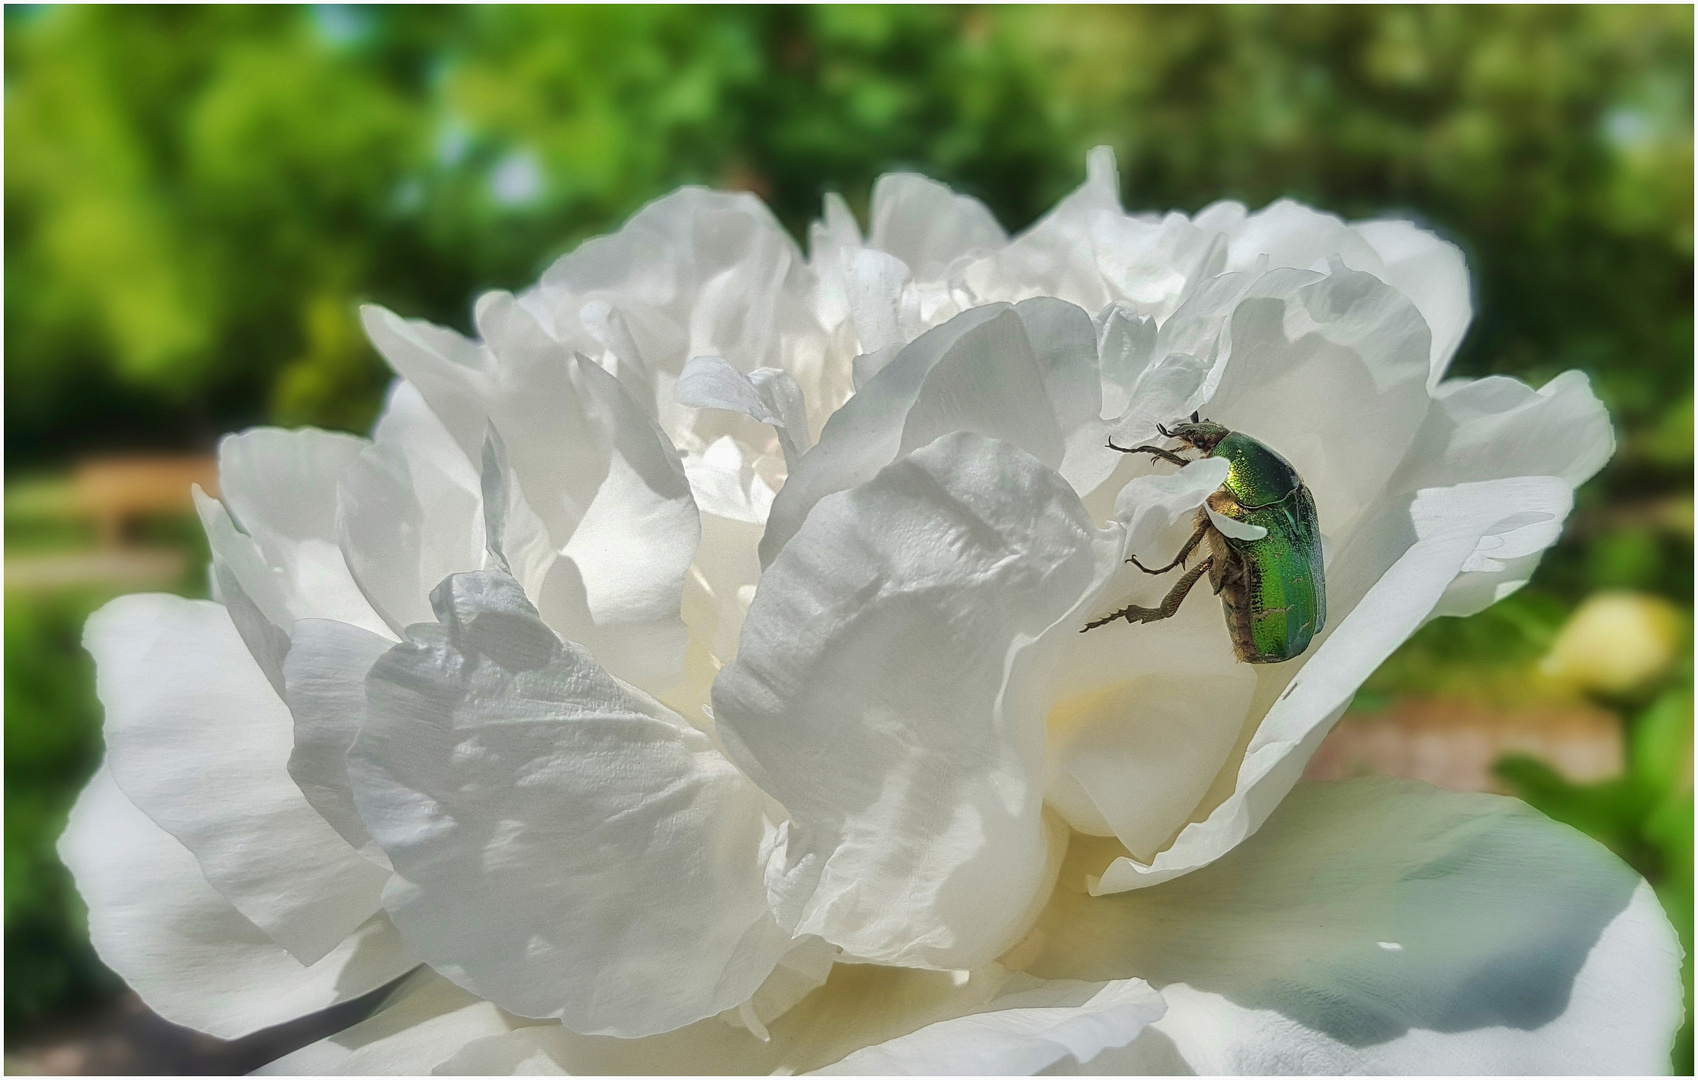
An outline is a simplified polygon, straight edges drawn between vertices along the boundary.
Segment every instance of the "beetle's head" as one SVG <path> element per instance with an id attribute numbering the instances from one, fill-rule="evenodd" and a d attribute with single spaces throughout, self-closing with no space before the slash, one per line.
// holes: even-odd
<path id="1" fill-rule="evenodd" d="M 1200 419 L 1198 414 L 1194 412 L 1189 419 L 1178 422 L 1169 427 L 1157 424 L 1157 429 L 1165 437 L 1177 439 L 1204 453 L 1211 453 L 1219 442 L 1230 434 L 1230 429 L 1211 421 Z"/>

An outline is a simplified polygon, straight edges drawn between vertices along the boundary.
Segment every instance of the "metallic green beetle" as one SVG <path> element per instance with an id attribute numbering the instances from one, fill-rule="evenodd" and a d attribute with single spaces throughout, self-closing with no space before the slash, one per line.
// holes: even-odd
<path id="1" fill-rule="evenodd" d="M 1221 457 L 1231 462 L 1227 479 L 1198 512 L 1195 531 L 1171 563 L 1157 569 L 1146 568 L 1134 557 L 1128 560 L 1148 574 L 1162 574 L 1180 566 L 1205 539 L 1209 555 L 1181 578 L 1157 608 L 1129 606 L 1086 625 L 1087 631 L 1124 617 L 1130 623 L 1149 623 L 1172 617 L 1191 588 L 1207 572 L 1215 593 L 1220 596 L 1237 659 L 1250 663 L 1277 663 L 1299 657 L 1325 625 L 1325 583 L 1317 512 L 1313 496 L 1290 464 L 1279 454 L 1252 437 L 1191 415 L 1190 420 L 1157 430 L 1199 452 L 1201 457 Z M 1125 449 L 1109 441 L 1109 448 L 1125 453 L 1146 453 L 1183 466 L 1189 461 L 1172 450 L 1148 445 Z M 1222 532 L 1208 511 L 1248 527 Z"/>

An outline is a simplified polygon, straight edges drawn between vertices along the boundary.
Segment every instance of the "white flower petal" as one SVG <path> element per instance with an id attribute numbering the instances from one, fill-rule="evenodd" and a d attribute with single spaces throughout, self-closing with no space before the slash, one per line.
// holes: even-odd
<path id="1" fill-rule="evenodd" d="M 761 366 L 783 366 L 781 339 L 801 319 L 802 261 L 799 250 L 765 204 L 753 195 L 684 188 L 645 205 L 616 234 L 591 240 L 555 262 L 543 276 L 539 289 L 556 316 L 556 333 L 568 337 L 567 317 L 591 297 L 604 299 L 622 313 L 650 368 L 676 375 L 690 356 L 721 355 L 745 372 Z"/>
<path id="2" fill-rule="evenodd" d="M 592 418 L 573 349 L 553 338 L 533 314 L 508 293 L 490 292 L 478 299 L 474 315 L 483 345 L 461 340 L 449 347 L 450 332 L 399 320 L 381 309 L 364 309 L 367 333 L 399 373 L 415 384 L 433 412 L 445 422 L 469 462 L 480 462 L 488 425 L 494 423 L 505 441 L 509 458 L 528 500 L 559 544 L 571 535 L 607 473 L 606 436 Z M 618 384 L 615 378 L 597 367 L 602 376 Z"/>
<path id="3" fill-rule="evenodd" d="M 1150 363 L 1142 369 L 1132 389 L 1126 406 L 1112 425 L 1113 438 L 1117 445 L 1129 447 L 1162 440 L 1158 428 L 1187 415 L 1202 403 L 1207 393 L 1212 367 L 1210 363 L 1184 353 L 1169 353 Z"/>
<path id="4" fill-rule="evenodd" d="M 1014 307 L 1037 360 L 1047 398 L 1066 446 L 1064 459 L 1058 470 L 1078 492 L 1091 492 L 1119 463 L 1121 455 L 1106 448 L 1107 425 L 1102 421 L 1103 389 L 1094 323 L 1083 308 L 1049 297 L 1038 297 L 1020 302 Z"/>
<path id="5" fill-rule="evenodd" d="M 195 485 L 190 489 L 213 557 L 209 575 L 215 599 L 223 603 L 253 659 L 280 696 L 284 688 L 283 664 L 290 647 L 289 629 L 294 620 L 284 590 L 279 570 L 268 565 L 258 543 L 238 529 L 223 504 Z"/>
<path id="6" fill-rule="evenodd" d="M 579 310 L 578 317 L 585 330 L 605 350 L 597 362 L 616 376 L 639 405 L 653 418 L 658 417 L 655 380 L 622 312 L 605 300 L 597 299 L 584 304 Z"/>
<path id="7" fill-rule="evenodd" d="M 388 870 L 388 859 L 373 842 L 355 807 L 347 769 L 346 754 L 366 716 L 367 699 L 365 681 L 372 666 L 394 643 L 388 639 L 338 621 L 308 619 L 297 622 L 291 650 L 284 666 L 286 681 L 285 699 L 294 722 L 294 744 L 287 769 L 310 804 L 352 846 Z"/>
<path id="8" fill-rule="evenodd" d="M 1314 495 L 1324 533 L 1340 539 L 1383 491 L 1413 443 L 1428 408 L 1429 333 L 1412 303 L 1370 275 L 1337 268 L 1318 280 L 1292 271 L 1275 271 L 1258 281 L 1232 311 L 1230 354 L 1218 387 L 1203 410 L 1210 419 L 1258 438 L 1292 462 Z"/>
<path id="9" fill-rule="evenodd" d="M 530 506 L 507 461 L 504 444 L 492 424 L 484 444 L 480 482 L 486 554 L 483 565 L 512 575 L 529 596 L 539 596 L 560 554 L 553 547 L 546 527 Z"/>
<path id="10" fill-rule="evenodd" d="M 495 344 L 491 371 L 456 369 L 455 378 L 488 391 L 491 408 L 476 460 L 484 461 L 484 444 L 494 430 L 499 445 L 481 480 L 435 442 L 381 443 L 364 452 L 348 471 L 340 493 L 343 546 L 361 587 L 395 632 L 429 619 L 428 591 L 445 576 L 507 563 L 556 628 L 594 649 L 607 667 L 622 677 L 661 685 L 678 678 L 685 633 L 679 617 L 679 595 L 699 537 L 699 521 L 684 469 L 670 442 L 617 378 L 586 358 L 566 356 L 510 297 L 494 293 L 480 301 L 480 324 Z M 485 556 L 491 523 L 499 526 L 494 562 Z"/>
<path id="11" fill-rule="evenodd" d="M 480 404 L 476 388 L 486 381 L 484 348 L 455 332 L 418 319 L 403 319 L 380 306 L 367 304 L 360 308 L 361 322 L 368 337 L 394 370 L 415 389 L 461 449 L 466 461 L 476 461 L 488 421 L 487 410 Z"/>
<path id="12" fill-rule="evenodd" d="M 339 478 L 369 444 L 367 440 L 340 433 L 309 429 L 256 428 L 222 439 L 219 446 L 220 492 L 242 531 L 253 540 L 276 575 L 290 618 L 332 618 L 381 633 L 385 627 L 357 588 L 339 548 L 336 518 L 336 494 Z"/>
<path id="13" fill-rule="evenodd" d="M 582 569 L 592 611 L 601 625 L 677 619 L 678 594 L 699 538 L 699 521 L 682 464 L 667 437 L 642 413 L 615 379 L 580 357 L 578 364 L 585 392 L 596 408 L 611 450 L 608 471 L 585 515 L 563 550 Z"/>
<path id="14" fill-rule="evenodd" d="M 822 199 L 822 218 L 810 226 L 810 258 L 848 246 L 858 246 L 862 241 L 861 232 L 853 213 L 841 195 L 835 192 L 827 192 Z"/>
<path id="15" fill-rule="evenodd" d="M 1199 276 L 1188 282 L 1184 298 L 1170 316 L 1160 321 L 1154 355 L 1158 358 L 1175 355 L 1195 357 L 1211 369 L 1207 387 L 1211 392 L 1224 372 L 1219 360 L 1231 350 L 1232 340 L 1230 323 L 1240 303 L 1253 286 L 1264 295 L 1289 293 L 1320 280 L 1323 276 L 1314 272 L 1285 269 L 1268 272 L 1264 264 L 1248 270 Z"/>
<path id="16" fill-rule="evenodd" d="M 1340 218 L 1287 199 L 1280 199 L 1260 210 L 1246 216 L 1229 233 L 1228 270 L 1248 269 L 1262 256 L 1268 257 L 1270 266 L 1305 269 L 1328 257 L 1341 256 L 1353 270 L 1378 269 L 1381 262 L 1374 247 Z"/>
<path id="17" fill-rule="evenodd" d="M 1466 261 L 1460 249 L 1410 222 L 1398 220 L 1375 220 L 1354 223 L 1350 228 L 1373 247 L 1383 266 L 1374 273 L 1413 301 L 1432 333 L 1430 386 L 1438 384 L 1464 336 L 1473 316 Z"/>
<path id="18" fill-rule="evenodd" d="M 1485 538 L 1532 516 L 1562 517 L 1572 497 L 1567 485 L 1555 477 L 1529 477 L 1425 490 L 1418 495 L 1410 514 L 1416 541 L 1355 601 L 1360 578 L 1374 571 L 1385 541 L 1378 535 L 1359 534 L 1334 560 L 1329 572 L 1329 603 L 1336 594 L 1349 614 L 1333 625 L 1260 722 L 1238 766 L 1232 792 L 1202 820 L 1186 825 L 1171 846 L 1147 863 L 1124 857 L 1115 859 L 1094 890 L 1105 893 L 1145 887 L 1206 865 L 1253 833 L 1294 784 L 1308 758 L 1364 679 L 1433 612 L 1435 606 Z"/>
<path id="19" fill-rule="evenodd" d="M 1105 398 L 1103 412 L 1108 415 L 1120 416 L 1133 399 L 1132 392 L 1154 355 L 1158 329 L 1155 318 L 1141 316 L 1130 305 L 1114 304 L 1101 309 L 1095 321 L 1098 326 L 1099 364 Z"/>
<path id="20" fill-rule="evenodd" d="M 1399 479 L 1407 490 L 1524 475 L 1558 475 L 1575 488 L 1589 479 L 1611 458 L 1615 445 L 1610 420 L 1584 373 L 1569 370 L 1536 391 L 1517 380 L 1498 375 L 1473 381 L 1455 380 L 1441 384 L 1433 393 L 1434 406 Z"/>
<path id="21" fill-rule="evenodd" d="M 891 173 L 880 176 L 873 187 L 869 246 L 895 256 L 908 266 L 918 279 L 936 278 L 952 264 L 965 257 L 999 249 L 1007 243 L 1007 236 L 988 209 L 976 199 L 955 193 L 943 184 L 915 174 Z"/>
<path id="22" fill-rule="evenodd" d="M 133 804 L 102 765 L 79 797 L 57 848 L 88 908 L 90 937 L 101 958 L 164 1019 L 230 1040 L 359 996 L 402 974 L 413 962 L 402 955 L 398 934 L 380 914 L 310 966 L 303 966 L 242 915 L 204 879 L 193 855 Z"/>
<path id="23" fill-rule="evenodd" d="M 1393 220 L 1367 221 L 1348 225 L 1340 219 L 1285 199 L 1225 226 L 1229 240 L 1228 270 L 1240 270 L 1252 266 L 1260 255 L 1268 256 L 1270 266 L 1307 269 L 1328 258 L 1340 257 L 1351 269 L 1371 273 L 1410 299 L 1431 331 L 1428 361 L 1428 385 L 1437 384 L 1471 321 L 1472 311 L 1465 261 L 1460 249 L 1409 222 Z M 1196 224 L 1204 225 L 1207 212 L 1198 216 Z"/>
<path id="24" fill-rule="evenodd" d="M 480 475 L 458 441 L 409 381 L 397 380 L 374 431 L 376 445 L 362 453 L 345 472 L 337 492 L 338 535 L 344 558 L 362 591 L 396 637 L 411 623 L 430 619 L 428 591 L 447 574 L 481 568 L 486 544 L 480 510 Z"/>
<path id="25" fill-rule="evenodd" d="M 572 1075 L 558 1058 L 571 1056 L 569 1050 L 559 1045 L 571 1038 L 541 1026 L 527 1026 L 501 1034 L 486 1036 L 470 1042 L 434 1069 L 433 1075 L 467 1076 Z"/>
<path id="26" fill-rule="evenodd" d="M 1250 667 L 1235 661 L 1216 600 L 1201 598 L 1187 602 L 1174 618 L 1149 626 L 1116 622 L 1075 638 L 1052 682 L 1046 746 L 1049 762 L 1048 799 L 1075 830 L 1096 835 L 1115 835 L 1138 857 L 1148 859 L 1165 846 L 1189 819 L 1234 746 L 1245 723 L 1258 680 Z M 1126 552 L 1163 560 L 1192 532 L 1196 508 L 1227 478 L 1228 462 L 1212 458 L 1194 461 L 1176 472 L 1137 477 L 1120 490 L 1116 510 L 1127 529 Z M 1172 586 L 1171 577 L 1153 577 L 1126 565 L 1093 602 L 1093 619 L 1131 603 L 1154 607 Z"/>
<path id="27" fill-rule="evenodd" d="M 220 489 L 224 500 L 246 532 L 253 536 L 262 529 L 277 541 L 334 538 L 334 481 L 369 442 L 365 439 L 341 433 L 309 429 L 295 431 L 262 427 L 223 437 L 218 448 Z"/>
<path id="28" fill-rule="evenodd" d="M 89 618 L 83 642 L 97 663 L 97 688 L 106 713 L 105 734 L 111 774 L 135 805 L 194 853 L 208 881 L 242 913 L 303 963 L 318 961 L 379 910 L 385 871 L 359 855 L 311 806 L 286 770 L 295 735 L 290 714 L 249 654 L 225 610 L 218 604 L 164 595 L 134 595 L 115 600 Z"/>
<path id="29" fill-rule="evenodd" d="M 992 265 L 973 269 L 986 274 L 979 286 L 980 295 L 1018 301 L 1036 295 L 1054 297 L 1093 311 L 1110 301 L 1110 291 L 1097 264 L 1080 253 L 1091 251 L 1094 234 L 1101 228 L 1103 219 L 1122 219 L 1119 195 L 1119 180 L 1113 149 L 1098 145 L 1087 154 L 1087 178 L 1081 186 L 1065 197 L 1044 217 L 985 262 Z"/>
<path id="30" fill-rule="evenodd" d="M 774 496 L 772 489 L 755 469 L 733 436 L 724 434 L 699 454 L 685 455 L 684 466 L 693 497 L 702 515 L 756 525 L 764 525 Z"/>
<path id="31" fill-rule="evenodd" d="M 480 569 L 484 562 L 485 542 L 476 475 L 469 467 L 447 466 L 440 455 L 415 453 L 411 444 L 380 443 L 364 451 L 344 475 L 338 492 L 341 547 L 359 587 L 397 637 L 407 626 L 430 618 L 428 596 L 432 583 L 451 573 Z"/>
<path id="32" fill-rule="evenodd" d="M 623 408 L 608 416 L 609 398 L 629 398 L 614 376 L 550 336 L 546 329 L 508 293 L 485 293 L 477 303 L 476 322 L 490 358 L 489 378 L 482 386 L 481 401 L 505 442 L 509 461 L 529 503 L 546 525 L 557 545 L 573 535 L 608 472 L 608 424 L 622 421 Z M 645 427 L 653 423 L 642 409 L 631 406 Z M 482 437 L 474 460 L 481 460 Z M 601 378 L 591 383 L 590 372 Z"/>
<path id="33" fill-rule="evenodd" d="M 763 565 L 768 565 L 799 528 L 815 504 L 826 496 L 867 481 L 895 458 L 901 445 L 904 422 L 931 369 L 973 331 L 1006 309 L 999 306 L 987 306 L 966 312 L 909 343 L 830 418 L 817 444 L 790 473 L 774 501 L 759 551 Z"/>
<path id="34" fill-rule="evenodd" d="M 362 1022 L 277 1059 L 254 1071 L 254 1075 L 424 1075 L 478 1040 L 500 1035 L 529 1022 L 509 1015 L 423 968 L 398 989 L 383 1009 Z"/>
<path id="35" fill-rule="evenodd" d="M 1055 473 L 1008 444 L 958 432 L 897 462 L 866 484 L 822 501 L 765 574 L 744 626 L 739 656 L 714 685 L 715 724 L 733 759 L 792 814 L 782 846 L 768 865 L 768 887 L 780 923 L 796 934 L 816 934 L 860 957 L 912 965 L 966 967 L 992 958 L 1018 938 L 1031 903 L 1049 884 L 1051 846 L 1041 811 L 1042 661 L 1056 637 L 1075 633 L 1067 618 L 1106 577 L 1120 554 L 1119 531 L 1096 531 L 1072 490 Z"/>
<path id="36" fill-rule="evenodd" d="M 1061 888 L 1038 925 L 1044 948 L 1029 970 L 1044 977 L 1100 979 L 1137 974 L 1161 989 L 1170 1011 L 1151 1027 L 1197 1073 L 1661 1073 L 1682 1014 L 1679 943 L 1646 884 L 1603 847 L 1517 802 L 1496 796 L 1445 792 L 1413 782 L 1376 779 L 1299 785 L 1257 836 L 1210 867 L 1159 887 L 1121 896 L 1092 897 Z M 1133 1065 L 1110 1052 L 1097 1063 L 1107 1072 Z"/>
<path id="37" fill-rule="evenodd" d="M 1117 836 L 1130 852 L 1148 862 L 1188 821 L 1232 749 L 1248 713 L 1258 680 L 1244 665 L 1235 665 L 1221 627 L 1218 605 L 1198 605 L 1205 610 L 1182 625 L 1149 646 L 1133 645 L 1130 632 L 1114 639 L 1122 656 L 1128 658 L 1118 681 L 1091 694 L 1077 695 L 1057 703 L 1050 714 L 1051 802 L 1075 829 L 1092 834 Z"/>
<path id="38" fill-rule="evenodd" d="M 905 419 L 897 456 L 911 452 L 950 432 L 969 431 L 1016 445 L 1052 468 L 1060 467 L 1067 446 L 1044 383 L 1044 374 L 1022 318 L 1015 309 L 1004 309 L 965 333 L 957 344 L 931 366 Z M 1094 343 L 1087 338 L 1092 355 Z"/>
<path id="39" fill-rule="evenodd" d="M 1053 1032 L 1084 1053 L 1095 1043 L 1131 1038 L 1155 995 L 1148 989 L 1073 982 L 1046 984 L 992 965 L 972 972 L 934 972 L 857 964 L 835 966 L 827 982 L 770 1025 L 767 1040 L 715 1017 L 667 1034 L 637 1040 L 576 1035 L 554 1024 L 521 1027 L 476 1039 L 435 1068 L 439 1074 L 709 1074 L 792 1075 L 831 1066 L 854 1052 L 914 1034 L 932 1025 L 975 1014 L 990 1014 L 982 1023 L 1009 1053 L 999 1059 L 998 1073 L 1034 1053 L 1058 1061 L 1068 1050 L 1045 1038 Z M 1034 1040 L 1021 1040 L 1013 1030 L 1039 1019 Z M 919 1040 L 937 1045 L 936 1032 Z M 1055 1014 L 1072 1012 L 1074 1024 Z M 1101 994 L 1095 1007 L 1085 1004 Z"/>
<path id="40" fill-rule="evenodd" d="M 763 368 L 745 376 L 720 357 L 695 357 L 687 364 L 673 391 L 679 403 L 694 407 L 735 411 L 774 428 L 786 460 L 792 467 L 809 446 L 806 415 L 801 392 L 794 379 L 781 369 Z"/>
<path id="41" fill-rule="evenodd" d="M 802 938 L 785 954 L 751 998 L 736 1008 L 720 1014 L 720 1019 L 750 1031 L 764 1041 L 771 1037 L 766 1025 L 774 1022 L 826 982 L 841 951 L 820 938 Z"/>
<path id="42" fill-rule="evenodd" d="M 1216 512 L 1212 507 L 1205 507 L 1205 511 L 1210 522 L 1217 531 L 1230 538 L 1247 541 L 1255 541 L 1266 537 L 1268 530 L 1264 527 L 1239 521 Z"/>
<path id="43" fill-rule="evenodd" d="M 1088 315 L 1073 306 L 1045 298 L 1014 305 L 989 305 L 962 313 L 899 351 L 827 424 L 816 447 L 795 466 L 775 500 L 761 548 L 762 563 L 769 563 L 822 497 L 869 480 L 881 467 L 947 433 L 969 431 L 1014 444 L 1089 488 L 1114 469 L 1120 456 L 1105 447 L 1107 428 L 1100 423 L 1101 394 L 1094 332 Z"/>
<path id="44" fill-rule="evenodd" d="M 1559 476 L 1568 486 L 1577 486 L 1599 470 L 1615 448 L 1609 419 L 1582 372 L 1567 372 L 1535 391 L 1514 379 L 1493 377 L 1471 382 L 1456 380 L 1438 386 L 1424 425 L 1384 496 L 1364 516 L 1388 520 L 1422 488 L 1539 475 Z M 1483 540 L 1434 610 L 1434 617 L 1470 615 L 1519 589 L 1530 578 L 1545 548 L 1554 543 L 1571 504 L 1554 491 L 1548 505 L 1520 518 L 1505 518 Z M 1396 551 L 1408 542 L 1405 535 L 1382 526 L 1374 530 L 1383 546 Z M 1360 591 L 1330 571 L 1329 596 Z M 1387 566 L 1394 555 L 1353 560 L 1358 565 Z M 1352 539 L 1359 549 L 1376 541 Z"/>
<path id="45" fill-rule="evenodd" d="M 701 536 L 700 519 L 681 460 L 670 441 L 636 405 L 617 380 L 580 356 L 578 362 L 582 386 L 610 449 L 605 477 L 561 554 L 576 568 L 596 634 L 579 637 L 613 674 L 648 685 L 662 685 L 675 679 L 681 670 L 685 632 L 679 609 L 683 584 Z M 549 598 L 550 586 L 543 587 L 544 607 L 552 619 L 558 601 Z"/>
<path id="46" fill-rule="evenodd" d="M 417 388 L 405 379 L 398 378 L 392 385 L 382 413 L 374 426 L 373 441 L 378 444 L 400 447 L 406 451 L 409 458 L 429 465 L 428 472 L 441 475 L 465 492 L 475 494 L 478 489 L 478 470 L 444 423 L 426 402 Z M 457 522 L 462 518 L 457 515 L 447 519 Z"/>
<path id="47" fill-rule="evenodd" d="M 918 312 L 910 267 L 899 258 L 872 248 L 855 247 L 838 253 L 835 277 L 841 279 L 843 292 L 860 354 L 871 354 L 905 343 L 917 329 Z"/>
<path id="48" fill-rule="evenodd" d="M 432 597 L 444 626 L 417 626 L 368 676 L 369 715 L 349 755 L 349 772 L 361 816 L 399 875 L 384 898 L 412 948 L 442 974 L 519 1015 L 560 1018 L 572 1030 L 630 1036 L 666 1031 L 735 1006 L 752 994 L 790 944 L 768 915 L 756 860 L 763 833 L 762 798 L 698 733 L 669 711 L 611 679 L 582 648 L 559 641 L 506 575 L 487 572 L 450 577 Z"/>
<path id="49" fill-rule="evenodd" d="M 1130 979 L 1099 984 L 1055 982 L 1039 983 L 1021 992 L 1008 993 L 991 1002 L 986 1011 L 933 1024 L 904 1036 L 854 1052 L 834 1065 L 817 1071 L 816 1075 L 1033 1075 L 1067 1058 L 1078 1064 L 1090 1063 L 1102 1050 L 1127 1045 L 1166 1010 L 1161 995 L 1140 979 Z"/>
<path id="50" fill-rule="evenodd" d="M 1149 554 L 1149 546 L 1181 520 L 1189 521 L 1209 496 L 1224 484 L 1230 473 L 1230 464 L 1225 459 L 1205 458 L 1188 463 L 1176 472 L 1146 475 L 1134 479 L 1121 488 L 1116 497 L 1115 516 L 1125 522 L 1127 530 L 1126 546 L 1129 552 Z"/>

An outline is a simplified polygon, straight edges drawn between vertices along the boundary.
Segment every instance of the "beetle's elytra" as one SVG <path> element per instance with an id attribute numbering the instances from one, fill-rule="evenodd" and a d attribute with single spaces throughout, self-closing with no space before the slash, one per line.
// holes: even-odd
<path id="1" fill-rule="evenodd" d="M 1278 663 L 1300 656 L 1324 626 L 1326 613 L 1324 570 L 1315 501 L 1295 470 L 1282 456 L 1256 439 L 1193 415 L 1187 421 L 1157 430 L 1203 457 L 1223 457 L 1231 463 L 1228 477 L 1197 514 L 1195 531 L 1170 564 L 1150 570 L 1134 557 L 1128 560 L 1148 574 L 1162 574 L 1181 566 L 1204 540 L 1209 552 L 1202 562 L 1186 571 L 1157 608 L 1130 606 L 1088 623 L 1086 631 L 1123 618 L 1130 623 L 1150 623 L 1174 616 L 1191 587 L 1206 573 L 1222 603 L 1236 658 L 1246 663 Z M 1175 450 L 1155 446 L 1119 447 L 1111 440 L 1107 446 L 1123 453 L 1144 453 L 1181 465 L 1189 462 Z M 1226 536 L 1210 517 L 1208 511 L 1248 526 L 1244 536 Z"/>

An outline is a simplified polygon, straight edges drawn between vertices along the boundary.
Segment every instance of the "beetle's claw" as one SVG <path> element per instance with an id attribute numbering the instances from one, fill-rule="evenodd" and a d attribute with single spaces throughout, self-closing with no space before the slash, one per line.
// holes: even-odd
<path id="1" fill-rule="evenodd" d="M 1154 571 L 1143 565 L 1135 555 L 1127 558 L 1125 561 L 1131 563 L 1144 572 L 1148 574 L 1153 574 L 1164 573 L 1167 571 Z M 1183 556 L 1174 564 L 1180 568 L 1186 568 L 1188 560 L 1188 556 Z M 1170 566 L 1166 569 L 1170 570 L 1175 567 Z"/>

